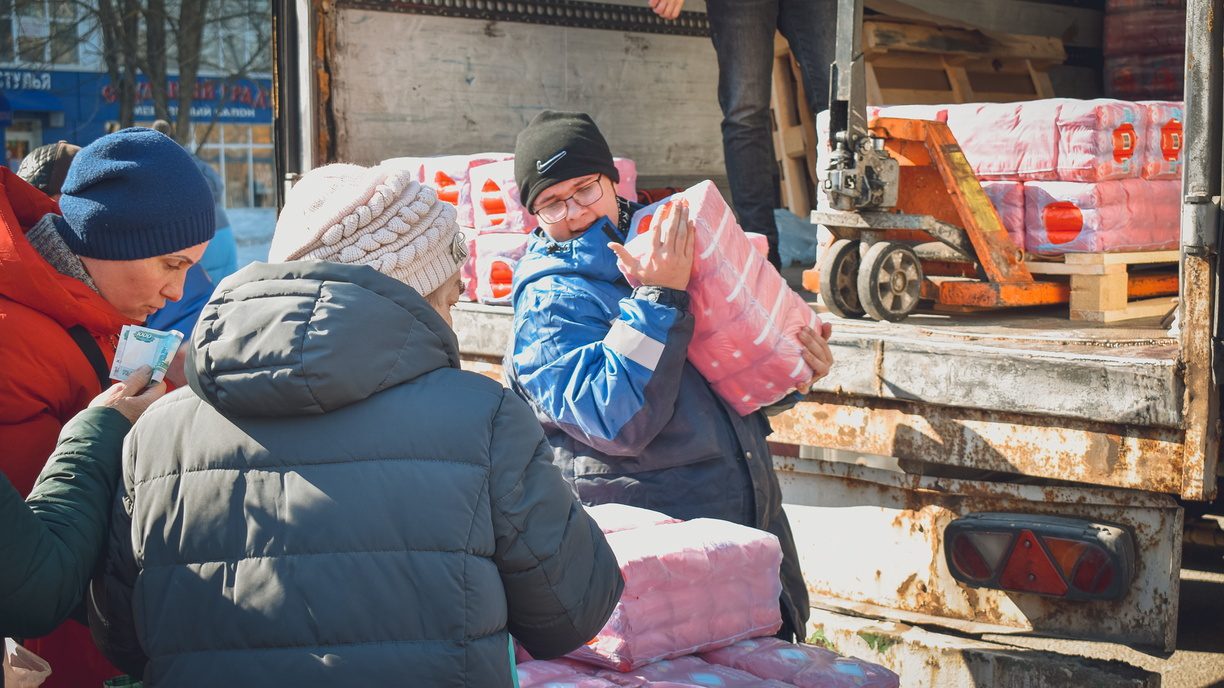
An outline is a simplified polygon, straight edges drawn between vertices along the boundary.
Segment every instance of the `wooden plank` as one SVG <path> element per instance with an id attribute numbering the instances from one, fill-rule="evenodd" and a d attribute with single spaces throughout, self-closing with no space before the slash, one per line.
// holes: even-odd
<path id="1" fill-rule="evenodd" d="M 1030 261 L 1026 259 L 1026 264 L 1031 274 L 1038 275 L 1103 275 L 1113 272 L 1125 273 L 1127 268 L 1123 265 L 1085 264 L 1071 264 L 1059 262 Z"/>
<path id="2" fill-rule="evenodd" d="M 1030 76 L 1036 89 L 1037 95 L 1039 99 L 1044 99 L 1053 98 L 1055 94 L 1048 72 L 1038 69 L 1034 64 L 1032 60 L 1025 60 L 1026 64 L 1028 68 Z"/>
<path id="3" fill-rule="evenodd" d="M 1124 271 L 1097 276 L 1079 275 L 1071 280 L 1070 309 L 1074 320 L 1077 313 L 1099 312 L 1125 310 L 1127 306 L 1127 277 Z"/>
<path id="4" fill-rule="evenodd" d="M 891 51 L 943 54 L 974 55 L 992 58 L 1015 58 L 1040 60 L 1061 63 L 1067 58 L 1061 39 L 1044 36 L 1003 34 L 988 36 L 978 31 L 910 23 L 869 19 L 864 21 L 863 34 L 863 50 L 868 55 Z"/>
<path id="5" fill-rule="evenodd" d="M 975 100 L 973 88 L 963 66 L 956 65 L 945 59 L 943 64 L 949 84 L 951 85 L 954 102 L 959 103 L 967 103 Z"/>
<path id="6" fill-rule="evenodd" d="M 1065 263 L 1072 264 L 1117 265 L 1165 263 L 1177 263 L 1180 259 L 1180 250 L 1165 250 L 1163 251 L 1125 252 L 1111 253 L 1078 253 L 1066 254 Z"/>
<path id="7" fill-rule="evenodd" d="M 937 25 L 979 30 L 989 33 L 1010 33 L 1061 38 L 1066 45 L 1081 47 L 1098 48 L 1102 45 L 1102 10 L 1082 7 L 1060 6 L 1038 0 L 1009 0 L 1005 2 L 967 2 L 963 0 L 865 0 L 866 7 L 890 16 L 931 23 Z"/>
<path id="8" fill-rule="evenodd" d="M 1071 310 L 1071 319 L 1085 321 L 1103 323 L 1110 323 L 1143 318 L 1161 317 L 1167 314 L 1174 304 L 1174 297 L 1162 297 L 1131 302 L 1124 308 L 1106 311 L 1083 311 Z"/>

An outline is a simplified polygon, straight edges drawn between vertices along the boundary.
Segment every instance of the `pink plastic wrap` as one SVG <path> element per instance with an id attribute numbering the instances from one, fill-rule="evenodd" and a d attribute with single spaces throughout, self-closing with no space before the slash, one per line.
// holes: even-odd
<path id="1" fill-rule="evenodd" d="M 1142 169 L 1142 176 L 1147 179 L 1169 179 L 1180 180 L 1182 171 L 1184 107 L 1181 101 L 1148 101 L 1139 104 L 1145 108 L 1145 132 L 1144 161 Z"/>
<path id="2" fill-rule="evenodd" d="M 688 356 L 717 393 L 742 416 L 776 402 L 813 375 L 803 358 L 797 335 L 803 326 L 818 330 L 820 322 L 811 307 L 789 287 L 775 268 L 755 249 L 734 218 L 734 213 L 711 181 L 705 181 L 668 200 L 687 199 L 697 231 L 693 272 L 688 288 L 695 320 Z M 650 219 L 667 200 L 639 210 L 632 219 L 631 231 L 637 235 L 625 246 L 632 254 L 641 255 L 648 249 Z"/>
<path id="3" fill-rule="evenodd" d="M 733 668 L 711 664 L 698 657 L 689 656 L 671 660 L 665 660 L 647 665 L 627 672 L 617 673 L 601 671 L 597 675 L 625 688 L 660 688 L 684 686 L 696 688 L 708 686 L 723 688 L 795 688 L 792 684 L 761 678 Z"/>
<path id="4" fill-rule="evenodd" d="M 653 662 L 726 646 L 744 639 L 774 634 L 781 626 L 779 599 L 781 588 L 779 573 L 782 555 L 777 538 L 768 533 L 729 522 L 697 518 L 687 522 L 650 526 L 613 533 L 606 538 L 617 557 L 625 583 L 624 592 L 606 625 L 588 644 L 572 653 L 569 657 L 619 671 L 627 671 Z"/>
<path id="5" fill-rule="evenodd" d="M 616 684 L 605 679 L 594 676 L 594 669 L 577 662 L 562 659 L 545 661 L 535 660 L 520 663 L 517 667 L 518 679 L 520 688 L 618 688 Z"/>
<path id="6" fill-rule="evenodd" d="M 1002 223 L 1013 243 L 1020 249 L 1024 248 L 1025 214 L 1025 200 L 1023 183 L 1015 181 L 982 181 L 981 185 L 983 190 L 990 199 L 998 214 Z"/>
<path id="7" fill-rule="evenodd" d="M 404 157 L 385 160 L 380 164 L 415 170 L 419 181 L 437 189 L 439 198 L 456 206 L 458 212 L 457 220 L 461 227 L 475 227 L 469 178 L 470 170 L 475 167 L 512 158 L 512 154 L 489 152 L 467 155 L 454 155 L 430 157 Z"/>
<path id="8" fill-rule="evenodd" d="M 614 158 L 614 165 L 620 175 L 620 180 L 615 185 L 617 195 L 631 201 L 635 201 L 637 197 L 637 180 L 638 176 L 637 171 L 636 164 L 632 159 L 622 158 Z"/>
<path id="9" fill-rule="evenodd" d="M 1043 113 L 1049 108 L 1055 109 L 1058 141 L 1057 175 L 1060 180 L 1090 182 L 1139 177 L 1143 158 L 1147 110 L 1139 104 L 1111 99 L 1082 100 L 1056 99 L 1021 104 L 1021 109 L 1036 108 Z"/>
<path id="10" fill-rule="evenodd" d="M 783 681 L 801 688 L 898 688 L 900 678 L 893 672 L 878 665 L 839 655 L 829 650 L 809 645 L 791 644 L 775 638 L 758 638 L 742 641 L 736 645 L 701 654 L 702 658 L 713 664 L 736 668 L 758 677 Z"/>
<path id="11" fill-rule="evenodd" d="M 539 226 L 536 220 L 519 201 L 520 190 L 515 181 L 514 159 L 473 167 L 470 174 L 474 227 L 481 233 L 527 233 Z"/>
<path id="12" fill-rule="evenodd" d="M 1180 209 L 1180 183 L 1176 181 L 1156 181 L 1127 179 L 1100 183 L 1046 182 L 1025 184 L 1027 249 L 1030 253 L 1049 255 L 1082 252 L 1126 251 L 1170 249 L 1178 245 Z"/>
<path id="13" fill-rule="evenodd" d="M 588 514 L 600 527 L 605 535 L 617 532 L 658 525 L 681 522 L 662 513 L 629 505 L 611 503 L 585 507 Z"/>
<path id="14" fill-rule="evenodd" d="M 503 305 L 510 303 L 513 274 L 519 262 L 524 256 L 531 235 L 523 234 L 480 234 L 474 241 L 473 281 L 476 300 L 486 304 Z"/>
<path id="15" fill-rule="evenodd" d="M 1029 180 L 1052 180 L 1057 178 L 1058 158 L 1057 101 L 1033 101 L 1025 104 L 1013 103 L 949 105 L 947 112 L 947 124 L 979 179 L 1024 181 Z"/>
<path id="16" fill-rule="evenodd" d="M 1159 8 L 1154 8 L 1106 14 L 1104 22 L 1103 51 L 1106 56 L 1159 54 L 1184 51 L 1185 45 L 1186 16 L 1184 8 Z"/>
<path id="17" fill-rule="evenodd" d="M 460 269 L 460 275 L 465 287 L 464 292 L 460 299 L 473 302 L 477 300 L 476 291 L 476 276 L 475 272 L 476 252 L 476 244 L 474 238 L 467 238 L 466 232 L 473 231 L 469 229 L 465 229 L 465 241 L 469 255 Z"/>

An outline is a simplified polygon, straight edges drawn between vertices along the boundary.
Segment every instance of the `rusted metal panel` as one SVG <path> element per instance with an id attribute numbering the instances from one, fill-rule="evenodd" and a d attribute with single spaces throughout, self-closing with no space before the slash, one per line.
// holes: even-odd
<path id="1" fill-rule="evenodd" d="M 931 478 L 814 459 L 775 460 L 808 586 L 817 606 L 843 606 L 906 622 L 934 624 L 970 633 L 1014 632 L 1099 640 L 1170 651 L 1175 647 L 1183 511 L 1170 496 L 1099 488 L 1057 487 Z M 962 587 L 950 576 L 943 555 L 943 530 L 952 520 L 969 512 L 1001 511 L 1078 517 L 1119 524 L 1130 528 L 1135 538 L 1137 557 L 1134 583 L 1121 600 L 1073 603 L 1034 595 Z"/>
<path id="2" fill-rule="evenodd" d="M 1036 686 L 1073 686 L 1123 688 L 1160 688 L 1160 675 L 1124 663 L 1015 648 L 991 642 L 938 633 L 896 622 L 865 619 L 816 608 L 808 624 L 814 640 L 842 653 L 886 666 L 899 675 L 901 688 L 963 688 L 969 686 L 997 688 L 1032 688 Z"/>
<path id="3" fill-rule="evenodd" d="M 1182 464 L 1184 473 L 1180 492 L 1188 499 L 1205 500 L 1214 498 L 1217 484 L 1216 475 L 1220 436 L 1218 388 L 1214 379 L 1212 367 L 1213 297 L 1217 282 L 1209 257 L 1184 255 L 1182 265 L 1184 297 L 1181 305 L 1182 355 L 1185 362 L 1185 401 L 1186 431 Z"/>
<path id="4" fill-rule="evenodd" d="M 1182 434 L 1176 430 L 1060 421 L 1056 419 L 869 399 L 856 399 L 816 393 L 792 409 L 771 419 L 775 431 L 770 440 L 789 444 L 831 448 L 939 464 L 1098 485 L 1179 494 L 1182 488 Z"/>

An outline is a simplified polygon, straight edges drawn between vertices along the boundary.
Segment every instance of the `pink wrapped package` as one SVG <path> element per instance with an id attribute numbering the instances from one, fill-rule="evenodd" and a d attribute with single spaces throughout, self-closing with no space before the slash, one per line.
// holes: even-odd
<path id="1" fill-rule="evenodd" d="M 1027 103 L 969 104 L 947 106 L 947 124 L 979 179 L 1027 181 L 1031 180 L 1052 180 L 1057 178 L 1059 139 L 1056 123 L 1058 101 L 1035 101 Z"/>
<path id="2" fill-rule="evenodd" d="M 1043 117 L 1048 108 L 1055 108 L 1058 133 L 1058 179 L 1066 181 L 1079 181 L 1090 182 L 1139 177 L 1144 156 L 1145 108 L 1135 103 L 1109 99 L 1084 100 L 1056 99 L 1020 104 L 1021 109 L 1037 108 Z"/>
<path id="3" fill-rule="evenodd" d="M 474 238 L 466 238 L 471 229 L 465 229 L 465 241 L 469 255 L 460 269 L 460 275 L 465 287 L 464 292 L 460 299 L 473 302 L 477 300 L 476 291 L 476 276 L 475 274 L 476 246 Z"/>
<path id="4" fill-rule="evenodd" d="M 538 220 L 520 203 L 520 191 L 515 180 L 513 157 L 501 161 L 471 166 L 470 175 L 470 186 L 473 226 L 481 233 L 529 233 L 538 226 Z M 618 195 L 631 200 L 636 198 L 636 164 L 630 159 L 614 158 L 614 164 L 619 173 L 620 179 L 615 186 Z"/>
<path id="5" fill-rule="evenodd" d="M 632 159 L 624 158 L 613 158 L 614 165 L 618 172 L 620 179 L 615 185 L 617 195 L 628 200 L 633 201 L 637 199 L 637 173 L 636 164 Z"/>
<path id="6" fill-rule="evenodd" d="M 1025 205 L 1024 186 L 1022 182 L 1014 181 L 981 181 L 981 187 L 991 201 L 1004 227 L 1015 246 L 1021 249 L 1025 246 L 1024 236 L 1025 226 L 1024 222 Z"/>
<path id="7" fill-rule="evenodd" d="M 1171 179 L 1180 180 L 1182 172 L 1183 130 L 1184 113 L 1183 103 L 1178 101 L 1147 101 L 1139 104 L 1145 109 L 1145 131 L 1144 160 L 1142 168 L 1142 176 L 1147 179 Z"/>
<path id="8" fill-rule="evenodd" d="M 712 182 L 706 180 L 675 196 L 637 211 L 631 222 L 632 237 L 625 247 L 636 256 L 648 250 L 650 219 L 669 200 L 687 199 L 697 231 L 693 272 L 688 288 L 695 320 L 694 332 L 687 355 L 716 392 L 742 416 L 777 402 L 813 375 L 805 361 L 796 335 L 805 326 L 818 331 L 820 322 L 812 308 L 788 286 L 776 269 L 756 250 L 737 223 L 731 209 Z"/>
<path id="9" fill-rule="evenodd" d="M 608 503 L 599 505 L 584 507 L 588 514 L 600 527 L 604 535 L 617 532 L 650 526 L 682 522 L 663 514 L 655 511 L 623 504 Z"/>
<path id="10" fill-rule="evenodd" d="M 878 665 L 839 655 L 827 649 L 809 645 L 793 644 L 774 638 L 758 638 L 742 641 L 731 646 L 701 654 L 703 659 L 713 664 L 736 668 L 758 677 L 783 681 L 801 688 L 898 688 L 900 678 L 893 672 Z"/>
<path id="11" fill-rule="evenodd" d="M 1179 51 L 1160 55 L 1129 55 L 1106 58 L 1104 64 L 1105 94 L 1111 97 L 1136 100 L 1155 99 L 1180 99 L 1183 93 L 1185 55 Z"/>
<path id="12" fill-rule="evenodd" d="M 509 304 L 514 271 L 525 253 L 531 235 L 524 234 L 500 234 L 480 234 L 474 241 L 473 281 L 476 300 L 486 304 L 501 305 Z"/>
<path id="13" fill-rule="evenodd" d="M 509 158 L 513 155 L 506 153 L 481 153 L 470 155 L 459 155 L 424 158 L 422 162 L 421 181 L 435 187 L 438 191 L 440 199 L 456 205 L 458 211 L 458 221 L 461 226 L 474 227 L 474 216 L 469 179 L 470 169 Z"/>
<path id="14" fill-rule="evenodd" d="M 606 539 L 616 555 L 625 583 L 624 591 L 607 624 L 587 645 L 568 655 L 572 658 L 622 672 L 654 662 L 729 645 L 744 639 L 774 634 L 781 626 L 779 599 L 781 588 L 779 573 L 782 555 L 777 538 L 769 533 L 732 523 L 710 519 L 697 519 L 686 522 L 649 526 L 612 533 Z"/>
<path id="15" fill-rule="evenodd" d="M 1072 182 L 1037 182 L 1025 184 L 1026 249 L 1031 253 L 1049 255 L 1079 252 L 1128 251 L 1171 249 L 1178 245 L 1180 212 L 1180 182 L 1172 180 L 1160 181 L 1124 179 L 1093 184 Z"/>
<path id="16" fill-rule="evenodd" d="M 664 688 L 670 686 L 698 687 L 712 686 L 722 688 L 796 688 L 791 684 L 758 677 L 744 671 L 709 663 L 698 657 L 687 656 L 676 659 L 659 661 L 624 673 L 599 672 L 598 676 L 626 688 Z"/>
<path id="17" fill-rule="evenodd" d="M 605 679 L 594 676 L 594 669 L 577 662 L 562 659 L 546 661 L 533 660 L 520 663 L 517 667 L 518 681 L 519 688 L 618 688 L 616 684 Z"/>

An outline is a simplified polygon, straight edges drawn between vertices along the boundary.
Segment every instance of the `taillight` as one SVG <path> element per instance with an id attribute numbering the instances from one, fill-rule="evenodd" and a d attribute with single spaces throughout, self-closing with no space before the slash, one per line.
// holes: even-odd
<path id="1" fill-rule="evenodd" d="M 1079 600 L 1115 599 L 1124 595 L 1130 584 L 1134 569 L 1134 548 L 1131 533 L 1123 527 L 1064 517 L 993 513 L 967 515 L 949 524 L 945 530 L 945 555 L 950 572 L 961 583 L 971 587 L 992 588 Z"/>

